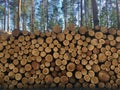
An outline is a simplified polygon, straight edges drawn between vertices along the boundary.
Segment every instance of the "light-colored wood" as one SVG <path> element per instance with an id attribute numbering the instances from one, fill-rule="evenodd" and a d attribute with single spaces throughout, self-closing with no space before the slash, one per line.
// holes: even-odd
<path id="1" fill-rule="evenodd" d="M 99 80 L 98 77 L 92 77 L 91 79 L 91 83 L 94 84 L 98 84 Z"/>
<path id="2" fill-rule="evenodd" d="M 43 74 L 46 75 L 49 73 L 49 69 L 48 68 L 44 68 L 42 71 Z"/>
<path id="3" fill-rule="evenodd" d="M 15 79 L 18 81 L 22 79 L 22 75 L 20 73 L 16 73 L 18 74 L 15 74 Z"/>
<path id="4" fill-rule="evenodd" d="M 55 77 L 53 81 L 56 83 L 59 83 L 60 81 L 60 77 Z"/>
<path id="5" fill-rule="evenodd" d="M 32 68 L 30 64 L 26 64 L 25 66 L 25 70 L 28 71 L 30 71 Z"/>
<path id="6" fill-rule="evenodd" d="M 48 44 L 52 43 L 53 40 L 52 37 L 47 37 L 46 40 L 47 45 Z"/>
<path id="7" fill-rule="evenodd" d="M 89 80 L 91 79 L 89 75 L 84 75 L 84 80 L 87 82 L 91 81 Z"/>
<path id="8" fill-rule="evenodd" d="M 103 37 L 103 33 L 101 32 L 96 32 L 95 34 L 95 38 L 98 39 L 104 38 Z"/>
<path id="9" fill-rule="evenodd" d="M 48 62 L 52 62 L 53 60 L 53 56 L 51 54 L 47 54 L 45 58 L 46 61 Z M 57 57 L 57 56 L 56 55 L 56 57 Z"/>
<path id="10" fill-rule="evenodd" d="M 0 34 L 0 83 L 2 87 L 6 87 L 10 89 L 14 89 L 15 87 L 19 88 L 23 88 L 46 87 L 61 87 L 65 88 L 82 87 L 86 87 L 95 88 L 96 86 L 102 88 L 106 87 L 107 88 L 115 88 L 119 87 L 120 79 L 119 81 L 120 76 L 119 71 L 120 73 L 120 57 L 119 59 L 120 51 L 120 39 L 119 41 L 120 35 L 120 31 L 116 30 L 116 29 L 97 26 L 93 29 L 88 29 L 84 26 L 81 26 L 77 32 L 76 30 L 75 25 L 71 24 L 67 26 L 63 32 L 59 26 L 55 26 L 52 31 L 46 30 L 45 32 L 41 32 L 37 30 L 35 30 L 35 32 L 24 31 L 14 30 L 13 33 L 9 35 L 5 34 Z"/>
<path id="11" fill-rule="evenodd" d="M 73 63 L 68 63 L 67 68 L 68 71 L 74 71 L 75 69 L 75 64 Z"/>
<path id="12" fill-rule="evenodd" d="M 109 74 L 105 71 L 100 71 L 98 75 L 99 80 L 104 82 L 108 82 L 110 78 Z"/>
<path id="13" fill-rule="evenodd" d="M 81 26 L 79 30 L 80 35 L 81 34 L 85 34 L 87 32 L 87 28 L 83 26 Z"/>
<path id="14" fill-rule="evenodd" d="M 75 74 L 75 78 L 77 79 L 81 79 L 82 77 L 82 72 L 78 71 L 76 71 Z"/>

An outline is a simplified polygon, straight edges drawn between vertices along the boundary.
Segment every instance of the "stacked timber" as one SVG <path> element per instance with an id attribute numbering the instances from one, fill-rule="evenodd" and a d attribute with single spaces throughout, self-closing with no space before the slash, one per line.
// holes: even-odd
<path id="1" fill-rule="evenodd" d="M 15 30 L 9 35 L 5 34 L 1 34 L 0 37 L 0 86 L 5 89 L 6 88 L 12 89 L 17 88 L 39 88 L 56 87 L 65 88 L 84 87 L 88 87 L 93 88 L 97 87 L 102 88 L 106 87 L 107 88 L 115 88 L 120 87 L 120 30 L 117 30 L 113 28 L 99 27 L 98 26 L 93 29 L 87 29 L 86 27 L 82 26 L 77 30 L 75 26 L 71 23 L 63 32 L 59 26 L 54 26 L 52 31 L 48 31 L 42 32 L 36 30 L 36 31 L 32 32 Z"/>

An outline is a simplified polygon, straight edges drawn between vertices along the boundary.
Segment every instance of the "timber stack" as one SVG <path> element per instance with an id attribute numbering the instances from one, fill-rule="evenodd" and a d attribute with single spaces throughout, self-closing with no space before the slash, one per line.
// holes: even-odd
<path id="1" fill-rule="evenodd" d="M 109 28 L 96 26 L 94 29 L 87 29 L 86 27 L 82 26 L 77 30 L 77 28 L 72 24 L 69 25 L 69 26 L 62 31 L 61 29 L 58 25 L 54 26 L 52 31 L 46 30 L 48 31 L 42 32 L 36 30 L 33 32 L 14 30 L 11 35 L 5 34 L 0 34 L 0 86 L 5 89 L 6 88 L 12 89 L 17 88 L 40 88 L 55 87 L 66 88 L 85 87 L 96 88 L 94 87 L 105 88 L 103 87 L 110 88 L 116 88 L 120 87 L 120 30 L 117 30 L 113 28 Z"/>

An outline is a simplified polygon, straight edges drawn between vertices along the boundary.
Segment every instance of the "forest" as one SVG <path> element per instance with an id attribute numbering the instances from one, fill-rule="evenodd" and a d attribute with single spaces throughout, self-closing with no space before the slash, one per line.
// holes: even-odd
<path id="1" fill-rule="evenodd" d="M 0 30 L 6 31 L 10 31 L 9 32 L 15 29 L 26 30 L 32 31 L 36 30 L 40 30 L 43 31 L 49 29 L 51 30 L 53 26 L 58 25 L 59 25 L 64 29 L 69 23 L 73 23 L 77 26 L 85 26 L 89 28 L 92 28 L 97 25 L 102 26 L 108 27 L 108 28 L 112 27 L 116 28 L 120 28 L 120 1 L 118 0 L 0 0 Z"/>

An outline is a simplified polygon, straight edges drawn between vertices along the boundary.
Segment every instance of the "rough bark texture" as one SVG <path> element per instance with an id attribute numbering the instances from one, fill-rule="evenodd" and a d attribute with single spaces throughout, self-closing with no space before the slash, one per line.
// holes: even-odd
<path id="1" fill-rule="evenodd" d="M 98 25 L 99 25 L 98 12 L 96 0 L 91 0 L 92 4 L 93 16 L 94 27 Z"/>

